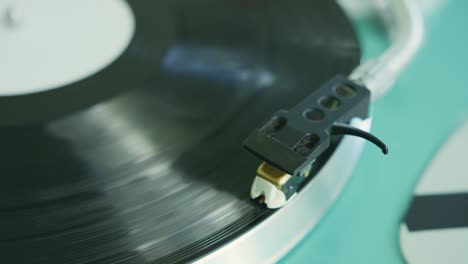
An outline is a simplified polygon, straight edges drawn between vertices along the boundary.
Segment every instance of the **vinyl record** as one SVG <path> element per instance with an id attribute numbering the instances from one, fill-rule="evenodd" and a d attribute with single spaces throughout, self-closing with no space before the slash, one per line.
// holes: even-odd
<path id="1" fill-rule="evenodd" d="M 238 237 L 274 213 L 250 200 L 249 191 L 259 161 L 242 148 L 242 142 L 252 130 L 279 108 L 291 106 L 335 74 L 347 74 L 359 63 L 360 53 L 357 39 L 347 18 L 335 2 L 326 0 L 314 1 L 301 0 L 237 1 L 202 0 L 192 1 L 128 1 L 136 22 L 134 35 L 127 49 L 109 66 L 95 74 L 66 86 L 34 94 L 0 97 L 0 262 L 5 263 L 159 263 L 192 261 L 214 251 L 222 245 Z"/>

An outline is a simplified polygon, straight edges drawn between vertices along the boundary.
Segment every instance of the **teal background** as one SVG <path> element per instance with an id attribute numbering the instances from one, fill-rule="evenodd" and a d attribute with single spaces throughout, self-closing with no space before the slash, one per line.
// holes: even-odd
<path id="1" fill-rule="evenodd" d="M 351 179 L 336 203 L 316 228 L 280 262 L 286 264 L 299 263 L 342 264 L 357 263 L 361 264 L 372 263 L 405 263 L 399 248 L 399 223 L 411 198 L 412 192 L 420 177 L 436 152 L 455 129 L 468 119 L 468 1 L 453 0 L 448 2 L 426 19 L 426 35 L 424 45 L 413 62 L 400 77 L 391 92 L 374 105 L 373 132 L 385 141 L 390 147 L 390 156 L 383 156 L 379 150 L 368 143 Z M 371 57 L 378 54 L 385 48 L 386 42 L 376 27 L 366 22 L 356 22 L 365 57 Z"/>

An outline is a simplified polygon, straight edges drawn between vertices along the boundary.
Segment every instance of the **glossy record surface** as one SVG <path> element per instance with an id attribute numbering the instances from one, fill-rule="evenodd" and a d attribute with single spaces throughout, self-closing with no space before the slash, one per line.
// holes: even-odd
<path id="1" fill-rule="evenodd" d="M 142 263 L 187 262 L 208 253 L 253 227 L 272 213 L 249 199 L 249 189 L 259 161 L 241 148 L 242 141 L 253 129 L 278 108 L 290 106 L 337 73 L 349 73 L 359 62 L 359 47 L 349 22 L 333 1 L 200 1 L 129 1 L 136 18 L 137 31 L 127 51 L 113 64 L 101 72 L 68 87 L 39 94 L 0 98 L 1 122 L 0 135 L 0 259 L 6 263 Z"/>

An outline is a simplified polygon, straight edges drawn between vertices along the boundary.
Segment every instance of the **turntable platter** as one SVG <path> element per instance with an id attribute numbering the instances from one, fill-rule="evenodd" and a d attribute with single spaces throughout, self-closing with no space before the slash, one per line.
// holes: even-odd
<path id="1" fill-rule="evenodd" d="M 293 104 L 323 82 L 338 73 L 348 74 L 359 62 L 360 53 L 358 42 L 349 22 L 335 2 L 323 0 L 319 1 L 296 0 L 292 1 L 128 1 L 136 20 L 135 33 L 126 50 L 109 66 L 93 75 L 62 87 L 36 93 L 0 97 L 0 230 L 0 259 L 8 263 L 143 263 L 188 262 L 214 251 L 221 245 L 238 237 L 275 212 L 250 201 L 249 188 L 259 161 L 243 150 L 241 142 L 260 123 L 277 109 Z"/>

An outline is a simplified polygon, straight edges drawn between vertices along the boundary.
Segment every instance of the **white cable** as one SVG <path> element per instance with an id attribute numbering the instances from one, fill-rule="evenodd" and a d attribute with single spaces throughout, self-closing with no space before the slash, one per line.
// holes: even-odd
<path id="1" fill-rule="evenodd" d="M 424 25 L 423 18 L 418 5 L 412 0 L 389 0 L 385 1 L 379 1 L 379 5 L 377 11 L 387 26 L 387 30 L 394 38 L 392 45 L 379 57 L 365 62 L 359 66 L 351 73 L 350 78 L 359 81 L 368 87 L 372 92 L 372 100 L 374 101 L 384 95 L 392 86 L 398 76 L 404 69 L 414 56 L 420 47 L 423 39 L 424 31 Z"/>

